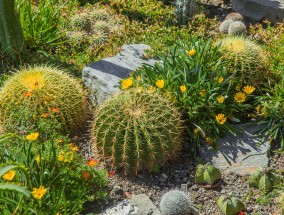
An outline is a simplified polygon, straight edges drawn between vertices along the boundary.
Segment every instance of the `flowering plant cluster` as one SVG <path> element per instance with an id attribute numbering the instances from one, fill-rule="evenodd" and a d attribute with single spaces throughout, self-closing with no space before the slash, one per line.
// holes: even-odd
<path id="1" fill-rule="evenodd" d="M 157 90 L 163 92 L 172 99 L 177 102 L 184 112 L 188 121 L 188 128 L 194 140 L 201 140 L 209 144 L 213 144 L 219 135 L 223 135 L 226 131 L 235 132 L 230 123 L 235 122 L 239 122 L 247 117 L 246 112 L 252 108 L 251 102 L 255 88 L 253 85 L 246 85 L 240 86 L 238 80 L 225 72 L 226 62 L 222 60 L 222 56 L 219 51 L 219 46 L 214 45 L 210 40 L 205 41 L 192 37 L 189 42 L 178 41 L 167 56 L 161 56 L 162 64 L 156 64 L 153 66 L 146 65 L 133 74 L 130 78 L 121 81 L 121 87 L 122 90 L 132 87 L 139 89 L 144 89 Z"/>

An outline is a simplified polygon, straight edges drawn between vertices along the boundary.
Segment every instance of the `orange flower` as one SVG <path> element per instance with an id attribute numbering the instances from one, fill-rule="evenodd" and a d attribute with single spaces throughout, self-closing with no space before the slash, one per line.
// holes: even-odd
<path id="1" fill-rule="evenodd" d="M 50 109 L 51 112 L 58 113 L 59 112 L 59 108 L 56 108 L 54 107 Z"/>
<path id="2" fill-rule="evenodd" d="M 86 171 L 84 172 L 82 172 L 82 178 L 86 180 L 90 178 L 91 176 L 90 172 Z"/>
<path id="3" fill-rule="evenodd" d="M 29 92 L 25 92 L 24 95 L 24 96 L 29 97 L 33 95 L 33 93 L 28 91 Z"/>
<path id="4" fill-rule="evenodd" d="M 116 174 L 115 171 L 109 171 L 108 173 L 108 177 L 112 177 Z"/>
<path id="5" fill-rule="evenodd" d="M 75 152 L 73 151 L 78 151 L 79 150 L 77 146 L 76 147 L 73 143 L 69 143 L 71 144 L 68 144 L 71 148 L 72 151 Z"/>
<path id="6" fill-rule="evenodd" d="M 49 117 L 49 113 L 44 113 L 40 116 L 43 118 L 45 118 Z"/>
<path id="7" fill-rule="evenodd" d="M 87 163 L 88 166 L 93 167 L 97 165 L 98 164 L 98 160 L 94 159 L 90 159 Z"/>

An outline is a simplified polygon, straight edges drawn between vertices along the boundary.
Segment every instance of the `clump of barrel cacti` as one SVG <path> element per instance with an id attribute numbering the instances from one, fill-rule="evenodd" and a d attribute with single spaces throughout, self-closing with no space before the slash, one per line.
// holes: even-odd
<path id="1" fill-rule="evenodd" d="M 261 46 L 250 40 L 246 38 L 238 36 L 232 36 L 224 38 L 220 41 L 221 45 L 219 50 L 223 56 L 224 60 L 226 60 L 228 64 L 226 66 L 226 71 L 229 73 L 234 75 L 234 77 L 239 79 L 241 83 L 244 83 L 254 85 L 260 85 L 264 83 L 266 79 L 267 58 Z"/>
<path id="2" fill-rule="evenodd" d="M 229 26 L 234 22 L 231 20 L 225 20 L 220 24 L 219 29 L 219 31 L 223 33 L 228 33 Z"/>
<path id="3" fill-rule="evenodd" d="M 217 204 L 220 209 L 223 213 L 223 214 L 228 215 L 238 215 L 241 211 L 245 210 L 245 205 L 239 199 L 235 197 L 230 197 L 222 196 L 217 200 Z"/>
<path id="4" fill-rule="evenodd" d="M 228 14 L 225 19 L 226 20 L 239 21 L 243 22 L 244 20 L 243 16 L 239 13 L 233 12 L 229 14 Z"/>
<path id="5" fill-rule="evenodd" d="M 268 191 L 272 190 L 274 187 L 278 186 L 281 182 L 281 178 L 276 172 L 274 169 L 269 169 L 265 171 L 261 169 L 258 169 L 256 172 L 249 177 L 249 181 L 248 182 L 250 187 L 254 187 L 267 192 Z"/>
<path id="6" fill-rule="evenodd" d="M 36 123 L 43 118 L 53 118 L 63 127 L 62 129 L 66 131 L 79 127 L 84 123 L 87 113 L 87 104 L 84 92 L 82 88 L 78 82 L 62 71 L 50 67 L 42 66 L 40 67 L 28 68 L 20 71 L 5 82 L 0 93 L 0 118 L 1 124 L 4 130 L 21 133 L 34 128 Z"/>
<path id="7" fill-rule="evenodd" d="M 243 22 L 239 21 L 235 21 L 233 22 L 229 25 L 228 32 L 229 35 L 242 35 L 246 34 L 246 27 Z"/>
<path id="8" fill-rule="evenodd" d="M 161 200 L 160 205 L 161 214 L 164 215 L 190 215 L 192 210 L 191 207 L 192 204 L 190 199 L 184 192 L 176 190 L 172 190 L 164 194 Z"/>
<path id="9" fill-rule="evenodd" d="M 221 174 L 220 170 L 215 167 L 209 163 L 205 164 L 207 165 L 198 165 L 197 168 L 195 175 L 195 182 L 198 184 L 204 184 L 213 185 L 217 180 L 221 179 Z"/>
<path id="10" fill-rule="evenodd" d="M 118 18 L 111 14 L 111 11 L 106 8 L 104 9 L 100 9 L 96 7 L 85 7 L 84 9 L 79 11 L 67 21 L 65 32 L 66 30 L 66 35 L 70 42 L 79 45 L 99 46 L 105 44 L 109 39 L 110 35 L 115 33 L 118 34 L 122 27 L 120 22 Z"/>
<path id="11" fill-rule="evenodd" d="M 177 22 L 185 25 L 186 23 L 187 25 L 188 20 L 198 13 L 200 6 L 200 0 L 177 0 L 175 1 L 176 9 L 176 18 Z"/>
<path id="12" fill-rule="evenodd" d="M 124 168 L 125 173 L 137 173 L 138 170 L 145 169 L 152 170 L 155 165 L 162 165 L 168 160 L 177 156 L 181 148 L 181 135 L 183 127 L 180 113 L 174 104 L 169 100 L 167 96 L 162 95 L 157 92 L 151 92 L 132 90 L 127 90 L 116 96 L 108 101 L 97 111 L 94 121 L 92 125 L 93 129 L 92 133 L 95 147 L 97 153 L 107 160 L 111 159 L 113 165 Z"/>

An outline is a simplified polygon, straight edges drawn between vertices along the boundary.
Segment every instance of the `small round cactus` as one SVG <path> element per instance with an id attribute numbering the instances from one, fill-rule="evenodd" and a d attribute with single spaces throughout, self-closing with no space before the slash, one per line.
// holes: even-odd
<path id="1" fill-rule="evenodd" d="M 72 19 L 72 23 L 75 28 L 80 31 L 89 31 L 91 28 L 91 21 L 88 15 L 89 14 L 83 13 L 82 14 L 78 14 L 73 17 Z"/>
<path id="2" fill-rule="evenodd" d="M 69 131 L 82 125 L 85 121 L 87 114 L 87 103 L 83 89 L 75 79 L 62 71 L 50 67 L 42 66 L 40 67 L 28 68 L 20 71 L 5 82 L 0 94 L 0 108 L 1 106 L 0 118 L 1 124 L 4 130 L 14 132 L 24 133 L 28 130 L 34 129 L 36 123 L 39 119 L 49 117 L 52 113 L 56 113 L 54 120 L 63 126 L 65 131 Z"/>
<path id="3" fill-rule="evenodd" d="M 239 212 L 243 211 L 245 208 L 245 206 L 238 198 L 234 197 L 228 197 L 222 196 L 217 200 L 217 204 L 220 209 L 223 213 L 223 214 L 228 215 L 235 215 L 239 214 Z"/>
<path id="4" fill-rule="evenodd" d="M 190 215 L 192 210 L 191 207 L 191 201 L 187 195 L 183 192 L 177 190 L 173 190 L 164 194 L 161 200 L 160 205 L 161 214 L 164 215 Z"/>
<path id="5" fill-rule="evenodd" d="M 234 22 L 231 20 L 225 20 L 220 24 L 219 29 L 219 31 L 223 33 L 228 33 L 229 26 Z"/>
<path id="6" fill-rule="evenodd" d="M 229 35 L 245 35 L 246 33 L 246 27 L 243 22 L 239 21 L 235 21 L 233 22 L 229 25 L 228 32 Z"/>
<path id="7" fill-rule="evenodd" d="M 217 180 L 221 179 L 221 174 L 220 170 L 215 167 L 209 163 L 205 164 L 207 165 L 199 165 L 197 166 L 197 170 L 195 176 L 195 182 L 198 184 L 204 184 L 213 185 Z"/>
<path id="8" fill-rule="evenodd" d="M 123 167 L 126 173 L 135 173 L 142 169 L 147 169 L 152 170 L 155 165 L 162 165 L 168 160 L 177 156 L 181 148 L 181 138 L 183 127 L 180 113 L 174 103 L 169 100 L 168 97 L 157 92 L 152 92 L 136 90 L 127 90 L 109 100 L 96 112 L 94 121 L 92 125 L 93 129 L 92 133 L 95 149 L 97 153 L 107 160 L 111 160 L 112 164 L 118 167 Z"/>
<path id="9" fill-rule="evenodd" d="M 243 22 L 244 20 L 243 16 L 240 14 L 235 12 L 231 12 L 233 13 L 228 14 L 225 19 L 226 20 L 239 21 Z"/>

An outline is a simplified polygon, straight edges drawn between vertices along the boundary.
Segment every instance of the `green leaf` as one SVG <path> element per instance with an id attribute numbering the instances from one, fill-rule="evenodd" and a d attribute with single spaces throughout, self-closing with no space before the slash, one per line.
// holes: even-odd
<path id="1" fill-rule="evenodd" d="M 8 164 L 10 165 L 7 165 L 0 167 L 0 177 L 2 177 L 2 175 L 3 175 L 10 170 L 18 167 L 18 165 Z"/>
<path id="2" fill-rule="evenodd" d="M 6 190 L 15 191 L 21 193 L 26 196 L 29 197 L 31 196 L 31 192 L 25 188 L 25 187 L 14 184 L 0 184 L 0 190 Z"/>

